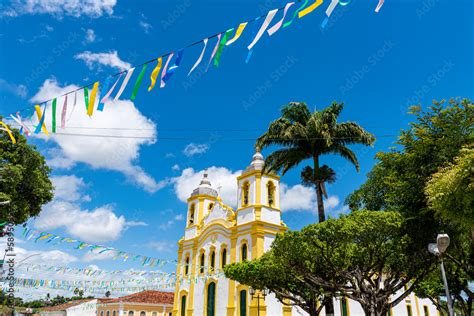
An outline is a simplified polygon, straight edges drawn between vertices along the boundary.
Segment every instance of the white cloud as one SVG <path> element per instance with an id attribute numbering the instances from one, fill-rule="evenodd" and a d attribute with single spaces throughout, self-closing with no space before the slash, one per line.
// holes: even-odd
<path id="1" fill-rule="evenodd" d="M 308 211 L 317 214 L 317 207 L 316 194 L 313 188 L 306 187 L 300 184 L 290 187 L 283 182 L 280 186 L 280 207 L 283 212 L 294 211 Z M 345 206 L 341 206 L 339 197 L 335 195 L 329 195 L 327 199 L 324 199 L 324 204 L 326 216 L 337 216 L 341 213 L 347 213 L 349 207 Z"/>
<path id="2" fill-rule="evenodd" d="M 183 152 L 187 157 L 191 157 L 198 154 L 202 154 L 206 152 L 209 148 L 209 145 L 205 144 L 200 144 L 190 143 L 184 148 Z"/>
<path id="3" fill-rule="evenodd" d="M 126 221 L 126 226 L 129 227 L 146 226 L 148 226 L 148 224 L 142 221 L 128 221 L 127 223 Z"/>
<path id="4" fill-rule="evenodd" d="M 106 66 L 114 68 L 120 70 L 125 70 L 131 68 L 131 64 L 128 63 L 120 59 L 116 50 L 108 52 L 100 53 L 93 53 L 89 51 L 85 51 L 74 56 L 75 59 L 84 61 L 88 68 L 92 70 L 93 69 L 101 69 L 101 66 Z"/>
<path id="5" fill-rule="evenodd" d="M 46 25 L 46 27 L 45 27 L 48 32 L 53 32 L 54 31 L 54 27 L 50 26 L 51 25 Z"/>
<path id="6" fill-rule="evenodd" d="M 85 163 L 96 169 L 102 168 L 121 172 L 132 182 L 150 192 L 155 192 L 166 185 L 166 181 L 157 182 L 140 167 L 136 163 L 139 157 L 140 146 L 154 144 L 156 140 L 156 125 L 149 119 L 142 115 L 133 102 L 119 100 L 115 102 L 106 102 L 104 112 L 96 111 L 91 119 L 85 112 L 83 92 L 79 91 L 76 96 L 77 100 L 76 108 L 73 106 L 74 100 L 74 94 L 69 94 L 66 129 L 57 128 L 58 133 L 44 138 L 54 142 L 60 147 L 60 152 L 53 150 L 54 157 L 49 160 L 53 167 L 68 169 L 80 162 Z M 36 95 L 31 100 L 38 103 L 79 88 L 74 84 L 62 88 L 55 79 L 47 79 Z M 50 103 L 46 110 L 46 117 L 51 117 L 52 110 Z M 61 110 L 65 98 L 59 97 L 57 104 Z M 47 129 L 51 130 L 51 120 L 46 120 Z M 37 124 L 38 120 L 36 116 L 32 116 L 32 124 Z"/>
<path id="7" fill-rule="evenodd" d="M 93 43 L 96 39 L 96 35 L 94 30 L 92 29 L 87 29 L 86 31 L 85 38 L 85 42 L 88 43 Z"/>
<path id="8" fill-rule="evenodd" d="M 140 27 L 142 27 L 144 29 L 145 33 L 150 33 L 148 32 L 152 29 L 152 25 L 149 23 L 143 20 L 142 19 L 139 23 Z"/>
<path id="9" fill-rule="evenodd" d="M 232 172 L 226 168 L 213 166 L 205 170 L 197 172 L 192 168 L 187 168 L 182 171 L 181 175 L 172 179 L 171 182 L 174 186 L 175 193 L 181 201 L 185 202 L 192 192 L 199 184 L 203 177 L 204 172 L 208 172 L 208 177 L 212 185 L 216 189 L 221 186 L 220 195 L 224 202 L 232 206 L 235 206 L 237 201 L 237 184 L 236 177 L 240 175 L 241 171 Z"/>
<path id="10" fill-rule="evenodd" d="M 180 170 L 180 166 L 178 164 L 174 164 L 176 165 L 173 165 L 171 169 L 174 171 L 179 171 Z"/>
<path id="11" fill-rule="evenodd" d="M 118 239 L 126 226 L 126 219 L 122 216 L 117 216 L 114 212 L 112 206 L 106 205 L 90 210 L 82 210 L 78 204 L 72 203 L 65 201 L 53 201 L 45 206 L 35 222 L 35 227 L 41 230 L 47 231 L 58 228 L 64 227 L 69 234 L 82 240 L 88 242 L 104 242 Z"/>
<path id="12" fill-rule="evenodd" d="M 185 220 L 184 219 L 184 215 L 182 214 L 177 214 L 174 218 L 174 220 L 179 221 Z"/>
<path id="13" fill-rule="evenodd" d="M 14 84 L 10 83 L 5 80 L 0 78 L 0 91 L 4 91 L 12 94 L 17 96 L 21 98 L 26 98 L 27 94 L 27 90 L 26 86 L 21 84 L 19 85 Z"/>
<path id="14" fill-rule="evenodd" d="M 75 17 L 86 16 L 93 18 L 97 18 L 103 15 L 112 15 L 114 6 L 116 5 L 117 0 L 74 0 L 70 1 L 58 0 L 12 0 L 9 8 L 8 6 L 3 14 L 11 17 L 26 14 L 49 14 L 57 18 L 61 18 L 64 16 L 71 16 Z"/>
<path id="15" fill-rule="evenodd" d="M 54 192 L 55 199 L 60 199 L 66 201 L 77 201 L 81 199 L 81 195 L 80 190 L 86 186 L 82 178 L 79 178 L 73 175 L 68 176 L 55 176 L 51 177 L 52 182 L 55 189 Z M 87 200 L 91 198 L 86 195 L 85 194 L 82 198 Z"/>

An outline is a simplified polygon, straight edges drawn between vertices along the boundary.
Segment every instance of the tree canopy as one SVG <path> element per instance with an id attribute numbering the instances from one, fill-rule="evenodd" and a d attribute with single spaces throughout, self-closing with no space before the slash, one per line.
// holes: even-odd
<path id="1" fill-rule="evenodd" d="M 42 205 L 52 200 L 53 196 L 53 187 L 49 178 L 50 170 L 46 164 L 43 156 L 37 151 L 35 147 L 28 144 L 25 137 L 21 136 L 18 130 L 12 128 L 12 132 L 17 141 L 14 145 L 6 133 L 0 133 L 0 202 L 5 202 L 10 201 L 9 203 L 0 205 L 0 221 L 3 222 L 9 221 L 15 224 L 20 224 L 26 221 L 30 217 L 38 215 L 41 211 Z"/>
<path id="2" fill-rule="evenodd" d="M 472 165 L 473 161 L 471 148 L 474 132 L 474 106 L 470 100 L 452 99 L 448 101 L 435 102 L 424 112 L 420 106 L 411 107 L 411 112 L 416 118 L 408 130 L 402 132 L 397 142 L 398 146 L 390 151 L 378 153 L 376 157 L 378 161 L 368 175 L 367 181 L 347 198 L 346 202 L 352 210 L 363 209 L 397 211 L 407 219 L 404 229 L 414 242 L 413 249 L 418 249 L 417 253 L 425 253 L 428 243 L 435 242 L 437 233 L 448 233 L 451 238 L 451 243 L 445 255 L 447 268 L 452 271 L 448 273 L 454 286 L 452 293 L 457 298 L 460 305 L 472 306 L 474 295 L 468 284 L 474 280 L 473 261 L 474 239 L 472 233 L 473 207 Z M 437 295 L 428 297 L 434 301 L 438 299 L 440 283 L 441 279 L 434 274 L 420 285 L 419 295 Z M 471 308 L 467 308 L 465 315 L 470 315 Z"/>
<path id="3" fill-rule="evenodd" d="M 360 303 L 367 315 L 384 315 L 390 308 L 404 299 L 424 276 L 429 273 L 433 266 L 427 264 L 427 254 L 412 255 L 412 239 L 401 229 L 405 222 L 402 216 L 396 212 L 386 212 L 358 211 L 337 219 L 330 219 L 322 223 L 309 225 L 300 231 L 290 231 L 277 236 L 270 251 L 257 260 L 229 265 L 225 267 L 226 276 L 248 285 L 258 288 L 269 288 L 280 300 L 286 299 L 308 311 L 312 315 L 317 315 L 315 302 L 325 296 L 337 295 L 350 298 Z M 400 296 L 391 298 L 392 294 L 399 292 Z"/>

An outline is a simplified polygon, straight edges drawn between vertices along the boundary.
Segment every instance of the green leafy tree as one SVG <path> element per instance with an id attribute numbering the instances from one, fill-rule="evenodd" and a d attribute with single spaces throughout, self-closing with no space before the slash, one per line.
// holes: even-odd
<path id="1" fill-rule="evenodd" d="M 40 213 L 43 204 L 48 203 L 53 197 L 53 187 L 49 178 L 50 170 L 46 164 L 43 156 L 38 152 L 34 146 L 27 144 L 25 137 L 21 136 L 17 129 L 11 129 L 17 141 L 14 145 L 9 137 L 6 133 L 0 132 L 0 203 L 0 222 L 10 221 L 16 224 L 20 224 L 26 221 L 29 217 L 36 216 Z M 8 201 L 8 204 L 3 204 Z"/>
<path id="2" fill-rule="evenodd" d="M 467 285 L 474 280 L 473 264 L 474 260 L 472 234 L 469 238 L 472 227 L 472 152 L 468 149 L 474 134 L 474 106 L 470 100 L 451 99 L 447 104 L 445 101 L 435 102 L 424 112 L 420 106 L 411 107 L 411 112 L 416 118 L 408 130 L 402 132 L 397 142 L 398 147 L 388 152 L 377 153 L 378 162 L 370 172 L 367 181 L 347 198 L 346 202 L 352 210 L 363 209 L 397 211 L 406 218 L 405 232 L 412 237 L 414 253 L 425 253 L 427 244 L 434 241 L 438 233 L 445 232 L 451 236 L 451 244 L 447 251 L 445 261 L 448 268 L 456 273 L 450 276 L 453 284 L 458 284 L 460 290 L 462 284 Z M 436 290 L 441 284 L 432 282 L 437 278 L 430 277 L 421 285 L 424 289 L 419 294 L 436 301 L 438 297 L 429 296 L 434 294 L 445 295 Z M 454 291 L 454 294 L 467 299 L 467 306 L 474 297 L 468 286 L 463 286 L 463 293 Z"/>
<path id="3" fill-rule="evenodd" d="M 224 269 L 226 276 L 245 284 L 261 288 L 269 288 L 280 300 L 287 299 L 302 307 L 312 315 L 319 315 L 313 303 L 324 296 L 339 295 L 359 302 L 367 315 L 374 316 L 385 315 L 390 308 L 401 302 L 432 269 L 434 265 L 426 265 L 428 253 L 412 257 L 411 238 L 401 229 L 406 222 L 398 212 L 358 211 L 338 219 L 330 219 L 324 222 L 307 226 L 300 231 L 290 231 L 277 236 L 270 251 L 258 259 L 248 262 L 231 264 Z M 397 297 L 392 297 L 394 293 L 399 293 Z"/>
<path id="4" fill-rule="evenodd" d="M 245 261 L 241 263 L 227 265 L 223 268 L 227 277 L 236 280 L 243 284 L 249 285 L 256 289 L 267 289 L 274 293 L 277 299 L 285 305 L 299 306 L 311 316 L 318 316 L 324 306 L 323 303 L 325 296 L 323 288 L 316 288 L 311 284 L 305 281 L 303 275 L 292 266 L 288 265 L 287 257 L 275 255 L 275 253 L 272 249 L 257 260 Z M 289 253 L 291 255 L 297 252 L 292 248 Z M 280 243 L 280 247 L 285 246 Z"/>
<path id="5" fill-rule="evenodd" d="M 470 230 L 474 240 L 474 148 L 470 147 L 462 148 L 459 156 L 455 158 L 455 162 L 443 168 L 433 175 L 426 185 L 425 192 L 428 199 L 428 203 L 430 207 L 435 213 L 446 221 L 455 223 Z"/>
<path id="6" fill-rule="evenodd" d="M 302 170 L 301 175 L 303 184 L 312 186 L 316 189 L 319 222 L 324 222 L 325 216 L 323 198 L 325 194 L 325 183 L 335 181 L 335 171 L 326 165 L 321 165 L 320 160 L 321 156 L 331 154 L 339 155 L 354 165 L 358 172 L 359 164 L 355 153 L 347 146 L 352 144 L 373 145 L 374 137 L 359 125 L 353 122 L 338 122 L 338 118 L 343 109 L 343 103 L 334 103 L 324 110 L 311 112 L 305 103 L 292 102 L 282 108 L 282 116 L 270 124 L 268 130 L 256 141 L 256 147 L 263 148 L 275 145 L 283 147 L 270 154 L 266 159 L 266 170 L 276 172 L 280 171 L 284 174 L 306 160 L 311 160 L 312 166 L 307 166 Z"/>

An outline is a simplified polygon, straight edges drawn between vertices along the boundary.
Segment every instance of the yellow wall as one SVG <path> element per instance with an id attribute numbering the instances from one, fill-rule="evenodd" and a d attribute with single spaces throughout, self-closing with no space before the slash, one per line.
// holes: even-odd
<path id="1" fill-rule="evenodd" d="M 167 316 L 172 312 L 173 308 L 172 304 L 164 306 L 144 305 L 138 303 L 136 304 L 130 304 L 124 303 L 122 309 L 120 304 L 116 303 L 112 304 L 100 304 L 97 309 L 98 313 L 97 315 L 100 316 L 102 311 L 104 312 L 104 316 L 107 316 L 106 312 L 109 311 L 111 316 L 113 315 L 113 311 L 115 310 L 117 316 L 119 315 L 119 309 L 129 312 L 130 311 L 134 311 L 134 316 L 139 316 L 142 311 L 146 312 L 146 316 L 153 316 L 152 312 L 157 312 L 157 316 L 162 316 L 164 311 L 166 316 Z"/>

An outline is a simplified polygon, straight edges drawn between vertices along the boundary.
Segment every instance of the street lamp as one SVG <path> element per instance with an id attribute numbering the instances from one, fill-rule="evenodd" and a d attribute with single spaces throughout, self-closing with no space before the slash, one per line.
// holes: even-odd
<path id="1" fill-rule="evenodd" d="M 450 237 L 446 234 L 438 234 L 437 238 L 436 243 L 429 243 L 428 248 L 429 252 L 433 254 L 438 257 L 439 257 L 440 261 L 440 265 L 441 273 L 444 284 L 447 301 L 449 316 L 454 316 L 453 306 L 451 297 L 449 291 L 448 284 L 445 271 L 443 260 L 443 254 L 448 247 L 450 243 Z"/>
<path id="2" fill-rule="evenodd" d="M 258 290 L 258 291 L 251 287 L 249 287 L 249 294 L 250 294 L 252 299 L 257 299 L 257 315 L 260 316 L 260 300 L 262 297 L 264 301 L 265 299 L 265 298 L 269 293 L 268 289 L 264 288 L 263 290 Z M 262 293 L 262 296 L 259 294 Z"/>

